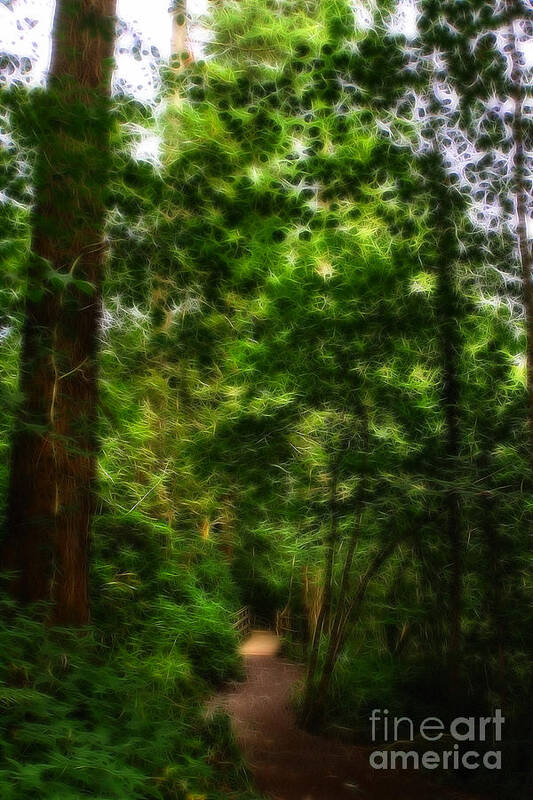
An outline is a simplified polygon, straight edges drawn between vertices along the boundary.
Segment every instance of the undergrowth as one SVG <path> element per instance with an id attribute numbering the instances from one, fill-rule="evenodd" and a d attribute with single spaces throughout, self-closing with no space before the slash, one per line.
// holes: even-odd
<path id="1" fill-rule="evenodd" d="M 79 800 L 82 796 L 108 800 L 146 800 L 150 798 L 184 800 L 254 797 L 225 715 L 206 718 L 202 705 L 215 686 L 240 674 L 225 567 L 207 545 L 203 553 L 187 551 L 187 563 L 177 554 L 163 560 L 160 556 L 173 537 L 170 530 L 139 515 L 121 518 L 99 517 L 94 531 L 93 624 L 82 631 L 42 625 L 46 609 L 20 609 L 12 600 L 1 598 L 0 648 L 3 656 L 0 668 L 1 742 L 0 796 L 5 800 Z"/>

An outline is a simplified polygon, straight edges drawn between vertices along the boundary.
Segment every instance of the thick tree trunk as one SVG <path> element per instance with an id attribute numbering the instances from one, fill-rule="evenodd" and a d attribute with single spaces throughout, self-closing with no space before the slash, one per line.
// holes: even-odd
<path id="1" fill-rule="evenodd" d="M 18 573 L 13 583 L 14 594 L 24 601 L 52 600 L 55 622 L 79 625 L 88 620 L 88 537 L 91 518 L 96 449 L 95 422 L 97 390 L 96 357 L 104 247 L 103 235 L 108 154 L 110 80 L 115 0 L 57 0 L 53 52 L 48 85 L 37 109 L 38 157 L 36 169 L 36 201 L 33 216 L 33 255 L 29 270 L 20 370 L 21 406 L 12 451 L 7 527 L 2 546 L 3 566 Z"/>

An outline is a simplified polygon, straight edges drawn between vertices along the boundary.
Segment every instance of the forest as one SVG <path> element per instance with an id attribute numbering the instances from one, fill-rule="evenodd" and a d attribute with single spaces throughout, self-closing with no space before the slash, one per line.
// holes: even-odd
<path id="1" fill-rule="evenodd" d="M 350 797 L 374 800 L 524 800 L 533 796 L 533 11 L 529 0 L 212 0 L 199 18 L 203 44 L 192 47 L 194 0 L 173 0 L 168 16 L 168 59 L 136 29 L 128 48 L 138 62 L 150 60 L 151 98 L 139 97 L 115 74 L 123 27 L 115 0 L 55 0 L 50 63 L 43 81 L 31 79 L 37 63 L 0 37 L 0 797 L 4 800 L 343 800 Z M 29 31 L 27 0 L 1 0 L 0 16 Z M 410 754 L 409 770 L 390 763 L 391 749 Z M 271 655 L 252 650 L 257 640 L 273 647 Z M 476 768 L 462 756 L 475 750 Z M 425 735 L 431 723 L 445 733 Z"/>

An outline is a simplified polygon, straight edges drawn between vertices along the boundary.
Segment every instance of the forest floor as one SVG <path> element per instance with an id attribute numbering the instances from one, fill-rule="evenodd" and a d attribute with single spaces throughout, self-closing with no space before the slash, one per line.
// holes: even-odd
<path id="1" fill-rule="evenodd" d="M 475 800 L 470 796 L 430 783 L 419 773 L 399 771 L 377 772 L 367 763 L 371 747 L 348 745 L 338 740 L 309 734 L 297 726 L 290 699 L 303 674 L 303 667 L 279 657 L 280 641 L 274 634 L 257 630 L 242 644 L 241 651 L 245 659 L 246 680 L 213 698 L 208 710 L 223 709 L 229 714 L 237 740 L 259 791 L 276 800 L 353 800 L 357 798 L 372 800 Z"/>

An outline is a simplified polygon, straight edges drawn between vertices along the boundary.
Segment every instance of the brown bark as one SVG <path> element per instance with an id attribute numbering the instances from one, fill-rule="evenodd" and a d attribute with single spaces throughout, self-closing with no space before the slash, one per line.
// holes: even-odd
<path id="1" fill-rule="evenodd" d="M 348 624 L 355 621 L 359 615 L 369 585 L 393 553 L 397 546 L 397 541 L 391 541 L 382 547 L 375 555 L 365 573 L 361 576 L 357 588 L 350 597 L 346 605 L 339 605 L 334 622 L 333 630 L 330 636 L 324 664 L 318 685 L 302 713 L 303 723 L 305 727 L 313 728 L 321 722 L 326 698 L 333 673 L 340 654 L 345 645 L 348 631 Z"/>
<path id="2" fill-rule="evenodd" d="M 113 50 L 114 0 L 58 0 L 56 7 L 53 51 L 47 91 L 42 96 L 38 110 L 38 154 L 35 180 L 36 200 L 33 216 L 32 258 L 28 271 L 28 290 L 23 331 L 20 370 L 21 405 L 12 448 L 7 527 L 1 553 L 4 567 L 17 573 L 12 585 L 15 596 L 24 601 L 52 600 L 55 622 L 78 625 L 88 621 L 88 538 L 91 518 L 96 449 L 95 422 L 97 391 L 96 359 L 104 246 L 103 237 L 109 126 L 110 62 Z"/>

